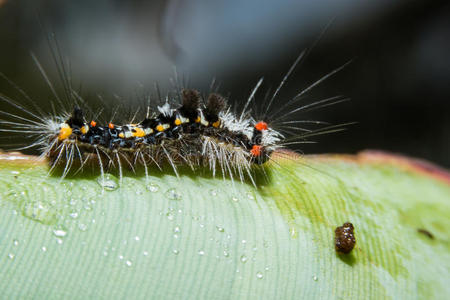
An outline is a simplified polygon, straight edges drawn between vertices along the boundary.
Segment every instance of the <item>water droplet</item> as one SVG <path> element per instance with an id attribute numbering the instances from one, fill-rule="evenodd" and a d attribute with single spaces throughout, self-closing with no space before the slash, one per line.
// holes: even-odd
<path id="1" fill-rule="evenodd" d="M 216 229 L 220 232 L 224 232 L 224 228 L 220 226 L 216 226 Z"/>
<path id="2" fill-rule="evenodd" d="M 47 248 L 45 246 L 40 249 L 44 252 L 48 251 L 47 250 Z"/>
<path id="3" fill-rule="evenodd" d="M 130 267 L 132 266 L 132 262 L 129 260 L 127 260 L 126 263 L 127 266 Z"/>
<path id="4" fill-rule="evenodd" d="M 80 223 L 79 222 L 78 227 L 81 231 L 86 231 L 87 229 L 87 225 L 82 223 Z"/>
<path id="5" fill-rule="evenodd" d="M 107 251 L 103 251 L 103 255 L 106 256 L 108 256 L 108 252 Z"/>
<path id="6" fill-rule="evenodd" d="M 78 216 L 78 212 L 75 211 L 71 213 L 70 212 L 69 216 L 74 219 L 76 219 Z"/>
<path id="7" fill-rule="evenodd" d="M 33 199 L 29 199 L 32 201 L 28 201 L 28 197 L 32 197 L 27 195 L 26 200 L 21 207 L 22 211 L 22 214 L 26 217 L 39 222 L 46 224 L 52 223 L 52 222 L 56 221 L 57 213 L 50 203 L 39 201 L 33 201 Z"/>
<path id="8" fill-rule="evenodd" d="M 297 231 L 295 227 L 291 227 L 290 229 L 290 233 L 291 237 L 295 238 L 296 236 L 297 238 Z"/>
<path id="9" fill-rule="evenodd" d="M 262 279 L 263 277 L 263 273 L 259 271 L 256 273 L 256 277 L 259 279 Z"/>
<path id="10" fill-rule="evenodd" d="M 168 199 L 173 200 L 181 200 L 181 194 L 180 194 L 175 190 L 177 189 L 172 188 L 168 190 L 167 190 L 165 194 Z"/>
<path id="11" fill-rule="evenodd" d="M 257 251 L 257 247 L 256 246 L 251 249 L 255 252 Z"/>
<path id="12" fill-rule="evenodd" d="M 179 250 L 175 249 L 172 251 L 175 255 L 178 255 L 179 254 Z"/>
<path id="13" fill-rule="evenodd" d="M 223 254 L 225 257 L 229 257 L 229 253 L 226 249 L 225 251 L 224 249 Z"/>
<path id="14" fill-rule="evenodd" d="M 124 257 L 123 255 L 119 255 L 118 257 L 121 261 L 122 259 L 123 261 Z"/>
<path id="15" fill-rule="evenodd" d="M 247 195 L 248 199 L 253 200 L 254 198 L 253 194 L 250 192 L 248 192 Z"/>
<path id="16" fill-rule="evenodd" d="M 19 245 L 19 241 L 15 239 L 13 241 L 14 246 L 18 246 Z"/>
<path id="17" fill-rule="evenodd" d="M 60 238 L 57 238 L 56 241 L 58 244 L 62 244 L 63 242 L 64 241 Z"/>
<path id="18" fill-rule="evenodd" d="M 174 233 L 181 233 L 181 228 L 178 226 L 176 226 L 173 230 Z"/>
<path id="19" fill-rule="evenodd" d="M 240 257 L 240 261 L 243 263 L 246 263 L 248 259 L 246 255 L 245 254 Z"/>
<path id="20" fill-rule="evenodd" d="M 67 235 L 67 231 L 62 227 L 58 227 L 54 229 L 53 230 L 53 234 L 57 237 L 63 237 Z"/>
<path id="21" fill-rule="evenodd" d="M 318 279 L 318 278 L 315 274 L 313 277 L 314 282 L 315 281 L 319 280 Z"/>
<path id="22" fill-rule="evenodd" d="M 213 189 L 211 191 L 210 189 L 210 194 L 213 196 L 217 196 L 217 190 Z"/>
<path id="23" fill-rule="evenodd" d="M 11 174 L 15 175 L 19 175 L 21 173 L 18 171 L 11 171 Z"/>
<path id="24" fill-rule="evenodd" d="M 135 236 L 135 240 L 137 241 L 141 241 L 140 240 L 139 236 Z"/>
<path id="25" fill-rule="evenodd" d="M 157 192 L 159 190 L 159 186 L 155 184 L 152 183 L 148 185 L 147 184 L 146 188 L 148 191 L 153 192 Z"/>
<path id="26" fill-rule="evenodd" d="M 144 251 L 143 254 L 144 256 L 148 256 L 149 252 L 148 254 L 148 251 Z"/>
<path id="27" fill-rule="evenodd" d="M 240 200 L 236 197 L 232 197 L 232 201 L 237 202 Z"/>
<path id="28" fill-rule="evenodd" d="M 267 266 L 266 268 L 265 266 L 265 270 L 268 271 L 271 269 Z"/>
<path id="29" fill-rule="evenodd" d="M 205 254 L 205 251 L 203 250 L 199 250 L 198 253 L 201 257 L 202 256 Z"/>
<path id="30" fill-rule="evenodd" d="M 97 183 L 104 189 L 108 191 L 112 191 L 117 189 L 119 186 L 118 179 L 114 176 L 111 174 L 104 174 L 104 176 L 99 176 L 97 179 Z"/>
<path id="31" fill-rule="evenodd" d="M 174 220 L 174 215 L 170 212 L 169 211 L 166 215 L 169 221 L 170 219 L 170 221 Z"/>
<path id="32" fill-rule="evenodd" d="M 246 240 L 242 240 L 242 244 L 246 244 L 247 241 Z"/>
<path id="33" fill-rule="evenodd" d="M 12 260 L 13 259 L 15 258 L 15 255 L 11 253 L 9 253 L 8 256 L 8 258 Z"/>

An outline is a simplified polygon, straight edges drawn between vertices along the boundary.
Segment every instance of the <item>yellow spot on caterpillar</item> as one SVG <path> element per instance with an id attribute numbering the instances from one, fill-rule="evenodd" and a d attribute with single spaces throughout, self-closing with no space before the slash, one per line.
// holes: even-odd
<path id="1" fill-rule="evenodd" d="M 195 121 L 197 123 L 199 123 L 201 121 L 201 117 L 199 115 Z"/>
<path id="2" fill-rule="evenodd" d="M 126 137 L 125 136 L 124 133 L 119 133 L 119 137 L 122 138 Z"/>
<path id="3" fill-rule="evenodd" d="M 81 127 L 80 130 L 82 134 L 86 134 L 89 130 L 89 126 L 87 125 L 85 125 Z"/>
<path id="4" fill-rule="evenodd" d="M 72 133 L 72 129 L 69 125 L 65 124 L 64 123 L 61 127 L 58 137 L 59 141 L 62 141 L 68 138 Z"/>
<path id="5" fill-rule="evenodd" d="M 156 130 L 161 132 L 162 131 L 166 130 L 166 129 L 170 128 L 170 125 L 168 124 L 160 124 L 156 126 Z"/>
<path id="6" fill-rule="evenodd" d="M 132 135 L 135 137 L 144 137 L 145 135 L 145 133 L 143 129 L 138 127 L 134 128 L 132 129 L 134 129 Z"/>
<path id="7" fill-rule="evenodd" d="M 220 125 L 220 120 L 217 121 L 213 123 L 212 124 L 213 127 L 218 128 Z"/>
<path id="8" fill-rule="evenodd" d="M 180 119 L 177 118 L 174 122 L 174 124 L 178 126 L 182 124 L 180 123 L 182 123 Z"/>

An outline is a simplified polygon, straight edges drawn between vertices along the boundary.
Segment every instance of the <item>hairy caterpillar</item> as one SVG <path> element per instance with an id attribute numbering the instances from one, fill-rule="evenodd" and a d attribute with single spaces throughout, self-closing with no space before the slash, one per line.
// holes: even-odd
<path id="1" fill-rule="evenodd" d="M 317 121 L 301 120 L 291 120 L 286 117 L 298 112 L 302 112 L 338 103 L 347 100 L 341 96 L 331 97 L 307 104 L 296 106 L 312 88 L 343 68 L 346 64 L 319 79 L 284 104 L 277 104 L 277 109 L 271 110 L 281 89 L 296 66 L 305 54 L 305 50 L 295 61 L 273 94 L 265 98 L 261 105 L 259 115 L 252 115 L 252 110 L 248 108 L 252 102 L 256 102 L 256 94 L 262 83 L 260 79 L 239 114 L 233 111 L 224 97 L 216 93 L 212 93 L 204 97 L 196 90 L 177 87 L 175 95 L 167 95 L 164 102 L 153 109 L 148 105 L 146 116 L 139 120 L 119 123 L 111 120 L 102 124 L 95 118 L 89 119 L 85 116 L 86 102 L 72 87 L 71 80 L 66 74 L 63 61 L 55 59 L 64 87 L 66 104 L 62 101 L 38 60 L 32 56 L 57 101 L 51 106 L 59 105 L 62 113 L 47 114 L 36 108 L 36 112 L 0 93 L 1 100 L 21 111 L 22 115 L 1 111 L 0 132 L 4 132 L 30 136 L 35 141 L 18 149 L 40 148 L 43 157 L 50 161 L 50 172 L 58 166 L 63 168 L 62 178 L 66 176 L 71 170 L 80 171 L 87 165 L 97 165 L 103 175 L 108 169 L 118 169 L 122 179 L 122 169 L 126 166 L 133 170 L 139 166 L 144 167 L 147 176 L 150 165 L 160 168 L 165 164 L 169 164 L 177 175 L 177 166 L 186 165 L 194 170 L 205 167 L 209 168 L 215 176 L 217 170 L 232 180 L 236 175 L 242 182 L 247 177 L 254 183 L 252 169 L 269 161 L 273 152 L 291 145 L 308 142 L 307 137 L 343 130 L 346 124 L 332 125 Z M 0 74 L 32 104 L 36 106 L 32 99 L 5 76 Z M 315 130 L 303 128 L 301 124 L 327 125 Z"/>

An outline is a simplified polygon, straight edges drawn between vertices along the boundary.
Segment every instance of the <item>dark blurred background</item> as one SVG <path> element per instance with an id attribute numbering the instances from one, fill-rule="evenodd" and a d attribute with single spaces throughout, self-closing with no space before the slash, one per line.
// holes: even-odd
<path id="1" fill-rule="evenodd" d="M 264 76 L 264 85 L 257 97 L 263 97 L 265 90 L 276 87 L 302 49 L 314 44 L 325 28 L 329 24 L 320 40 L 293 74 L 283 89 L 277 104 L 285 102 L 317 79 L 352 59 L 350 65 L 312 91 L 310 101 L 336 95 L 347 95 L 351 101 L 316 111 L 298 115 L 298 119 L 315 119 L 336 123 L 356 121 L 347 131 L 314 138 L 320 143 L 303 145 L 301 149 L 306 153 L 340 152 L 353 153 L 368 148 L 385 150 L 423 158 L 450 168 L 450 3 L 446 1 L 390 1 L 320 0 L 178 1 L 130 1 L 108 0 L 86 1 L 0 0 L 0 71 L 22 88 L 46 110 L 50 111 L 50 92 L 29 54 L 34 52 L 57 86 L 58 78 L 46 40 L 46 34 L 54 32 L 64 55 L 70 60 L 72 81 L 82 88 L 83 96 L 88 100 L 98 94 L 117 95 L 132 108 L 139 104 L 139 89 L 153 89 L 154 82 L 158 82 L 163 92 L 170 90 L 175 67 L 180 77 L 188 78 L 190 87 L 208 91 L 213 77 L 220 86 L 219 90 L 233 101 L 244 102 L 260 77 Z M 18 98 L 18 93 L 1 79 L 0 93 Z M 0 109 L 7 112 L 10 108 L 0 102 Z M 9 141 L 2 138 L 0 148 L 5 147 Z"/>

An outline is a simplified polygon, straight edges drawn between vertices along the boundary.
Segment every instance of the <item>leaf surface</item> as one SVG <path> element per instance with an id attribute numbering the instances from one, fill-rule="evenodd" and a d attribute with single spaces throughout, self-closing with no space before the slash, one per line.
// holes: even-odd
<path id="1" fill-rule="evenodd" d="M 201 299 L 426 299 L 443 299 L 450 294 L 449 276 L 450 270 L 450 183 L 401 160 L 373 159 L 374 155 L 344 156 L 315 156 L 285 160 L 279 157 L 258 179 L 258 187 L 186 171 L 178 178 L 168 173 L 152 173 L 149 177 L 127 174 L 121 182 L 112 174 L 104 180 L 97 174 L 83 175 L 61 179 L 57 176 L 47 177 L 48 167 L 44 162 L 34 162 L 28 157 L 2 154 L 0 159 L 0 290 L 4 298 L 110 298 Z M 348 221 L 355 226 L 356 245 L 350 255 L 338 255 L 334 248 L 334 228 Z"/>

